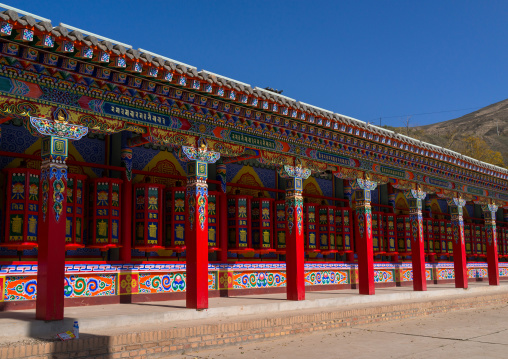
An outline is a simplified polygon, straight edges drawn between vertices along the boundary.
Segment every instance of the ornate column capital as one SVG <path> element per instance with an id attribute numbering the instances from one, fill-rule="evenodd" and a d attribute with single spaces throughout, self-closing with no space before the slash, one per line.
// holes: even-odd
<path id="1" fill-rule="evenodd" d="M 495 214 L 498 210 L 499 207 L 495 204 L 491 203 L 482 203 L 481 206 L 483 212 L 490 212 L 494 214 L 493 217 L 494 218 L 495 218 Z"/>
<path id="2" fill-rule="evenodd" d="M 405 197 L 409 199 L 415 199 L 424 200 L 426 197 L 427 193 L 423 191 L 420 189 L 411 189 L 404 192 Z"/>
<path id="3" fill-rule="evenodd" d="M 463 207 L 466 205 L 466 200 L 460 197 L 456 198 L 451 198 L 447 199 L 447 202 L 448 206 L 452 206 Z"/>
<path id="4" fill-rule="evenodd" d="M 358 190 L 366 190 L 371 191 L 377 188 L 377 183 L 368 179 L 363 179 L 359 178 L 352 181 L 351 180 L 351 185 L 353 189 Z"/>
<path id="5" fill-rule="evenodd" d="M 298 165 L 297 166 L 283 165 L 279 170 L 279 175 L 283 178 L 299 178 L 304 180 L 310 177 L 311 173 L 311 170 Z"/>
<path id="6" fill-rule="evenodd" d="M 88 133 L 88 128 L 83 126 L 68 123 L 65 118 L 62 110 L 59 114 L 57 118 L 61 120 L 53 120 L 42 118 L 30 117 L 30 121 L 31 125 L 35 128 L 40 135 L 45 136 L 60 137 L 69 140 L 79 140 Z"/>

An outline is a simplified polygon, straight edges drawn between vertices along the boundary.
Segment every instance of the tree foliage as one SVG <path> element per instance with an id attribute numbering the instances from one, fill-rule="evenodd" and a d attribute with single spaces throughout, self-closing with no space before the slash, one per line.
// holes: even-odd
<path id="1" fill-rule="evenodd" d="M 481 161 L 495 165 L 501 167 L 505 167 L 505 166 L 502 154 L 498 151 L 494 151 L 490 149 L 488 144 L 481 138 L 473 135 L 467 137 L 461 141 L 454 143 L 453 149 L 458 152 Z"/>

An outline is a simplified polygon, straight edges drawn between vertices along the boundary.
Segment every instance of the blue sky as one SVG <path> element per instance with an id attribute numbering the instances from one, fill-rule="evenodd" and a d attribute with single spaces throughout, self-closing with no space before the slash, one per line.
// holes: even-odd
<path id="1" fill-rule="evenodd" d="M 508 2 L 494 1 L 252 1 L 170 1 L 28 0 L 19 1 L 5 0 L 8 5 L 51 19 L 54 26 L 61 22 L 181 61 L 255 86 L 283 89 L 285 96 L 339 113 L 378 124 L 380 116 L 382 125 L 401 126 L 406 115 L 445 111 L 451 112 L 411 116 L 412 125 L 422 125 L 454 118 L 506 98 L 508 51 Z"/>

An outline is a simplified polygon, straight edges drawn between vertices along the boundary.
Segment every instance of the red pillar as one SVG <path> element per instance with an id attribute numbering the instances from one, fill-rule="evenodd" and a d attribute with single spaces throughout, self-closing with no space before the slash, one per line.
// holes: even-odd
<path id="1" fill-rule="evenodd" d="M 368 180 L 358 179 L 352 184 L 355 191 L 355 208 L 357 219 L 357 229 L 358 237 L 356 243 L 358 262 L 359 288 L 359 293 L 365 295 L 371 295 L 375 294 L 374 274 L 372 231 L 372 211 L 370 203 L 371 201 L 371 190 L 376 189 L 377 183 Z"/>
<path id="2" fill-rule="evenodd" d="M 187 162 L 186 209 L 187 219 L 185 227 L 186 247 L 186 275 L 187 279 L 186 290 L 186 307 L 199 310 L 208 309 L 208 186 L 206 182 L 208 174 L 208 163 L 215 163 L 220 157 L 219 153 L 208 151 L 205 139 L 199 139 L 200 148 L 196 149 L 192 147 L 182 147 L 182 152 L 180 158 L 186 158 Z"/>
<path id="3" fill-rule="evenodd" d="M 427 291 L 426 274 L 425 261 L 424 242 L 423 227 L 422 204 L 422 200 L 426 198 L 426 193 L 419 190 L 410 190 L 405 193 L 410 209 L 410 218 L 413 237 L 413 241 L 411 247 L 412 251 L 411 255 L 412 259 L 413 279 L 413 283 L 414 291 Z"/>
<path id="4" fill-rule="evenodd" d="M 218 190 L 221 194 L 219 197 L 219 244 L 220 252 L 219 250 L 218 260 L 223 263 L 226 263 L 228 259 L 227 253 L 228 243 L 227 213 L 226 180 L 226 164 L 216 164 L 216 175 L 217 179 L 221 182 Z"/>
<path id="5" fill-rule="evenodd" d="M 489 285 L 499 285 L 498 253 L 497 244 L 496 219 L 496 213 L 498 209 L 497 205 L 491 204 L 485 204 L 481 206 L 484 213 L 486 240 L 487 238 L 487 253 L 488 271 Z"/>
<path id="6" fill-rule="evenodd" d="M 301 163 L 297 159 L 297 166 L 293 167 L 288 165 L 284 166 L 279 172 L 280 176 L 287 179 L 286 190 L 286 198 L 285 202 L 287 222 L 286 257 L 287 299 L 296 301 L 305 300 L 305 264 L 304 241 L 303 216 L 303 199 L 302 195 L 303 181 L 309 177 L 312 172 L 308 169 L 301 167 Z"/>
<path id="7" fill-rule="evenodd" d="M 43 202 L 42 207 L 43 220 L 40 224 L 39 231 L 38 262 L 36 312 L 36 318 L 42 320 L 62 320 L 64 316 L 64 290 L 65 268 L 65 246 L 66 224 L 65 218 L 66 208 L 67 165 L 65 163 L 67 156 L 67 139 L 49 136 L 42 139 L 42 152 L 41 181 Z"/>
<path id="8" fill-rule="evenodd" d="M 132 148 L 122 148 L 121 153 L 121 159 L 126 169 L 126 170 L 122 175 L 123 184 L 122 199 L 122 227 L 121 231 L 122 235 L 122 246 L 120 249 L 120 260 L 128 264 L 131 260 L 132 230 L 132 196 L 133 198 L 132 189 Z"/>
<path id="9" fill-rule="evenodd" d="M 456 288 L 461 288 L 468 289 L 467 260 L 466 262 L 465 240 L 463 214 L 463 208 L 466 202 L 460 198 L 453 198 L 448 200 L 448 205 L 450 210 L 453 234 L 453 253 L 454 261 L 455 283 Z"/>
<path id="10" fill-rule="evenodd" d="M 66 161 L 68 153 L 68 139 L 77 140 L 88 133 L 88 128 L 72 124 L 67 124 L 68 115 L 62 108 L 53 114 L 58 121 L 53 121 L 49 119 L 35 118 L 30 118 L 30 125 L 43 135 L 41 153 L 42 157 L 40 182 L 42 189 L 42 197 L 41 206 L 42 220 L 39 225 L 38 234 L 39 239 L 38 256 L 36 314 L 37 319 L 49 321 L 54 320 L 62 320 L 64 316 L 65 247 L 67 187 L 67 168 Z"/>
<path id="11" fill-rule="evenodd" d="M 287 180 L 286 199 L 286 210 L 288 226 L 288 237 L 286 241 L 286 266 L 287 288 L 287 300 L 305 300 L 304 259 L 304 247 L 303 224 L 303 198 L 300 190 L 297 189 L 298 185 L 296 182 L 300 182 L 301 189 L 302 178 L 296 178 Z"/>

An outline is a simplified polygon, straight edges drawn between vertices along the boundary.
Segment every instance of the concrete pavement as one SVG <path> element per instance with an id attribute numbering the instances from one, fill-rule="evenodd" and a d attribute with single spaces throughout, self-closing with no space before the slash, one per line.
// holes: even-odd
<path id="1" fill-rule="evenodd" d="M 262 342 L 244 343 L 222 348 L 196 351 L 191 351 L 183 355 L 166 356 L 172 359 L 202 359 L 217 358 L 224 359 L 289 358 L 293 359 L 306 358 L 378 358 L 441 358 L 445 359 L 458 358 L 508 358 L 508 304 L 489 307 L 436 314 L 425 317 L 351 327 L 346 329 L 328 330 L 298 335 L 281 337 L 275 340 L 267 340 Z"/>
<path id="2" fill-rule="evenodd" d="M 28 338 L 51 337 L 57 333 L 71 329 L 74 320 L 78 320 L 81 333 L 108 335 L 120 332 L 130 327 L 137 327 L 141 324 L 145 327 L 176 324 L 196 320 L 210 320 L 230 317 L 235 318 L 263 313 L 267 315 L 284 312 L 333 308 L 341 308 L 352 306 L 400 302 L 404 303 L 420 300 L 471 295 L 490 294 L 508 292 L 508 282 L 501 282 L 501 286 L 489 286 L 487 282 L 472 282 L 467 290 L 457 289 L 451 284 L 429 285 L 427 292 L 414 292 L 411 287 L 376 288 L 376 295 L 370 296 L 359 295 L 357 290 L 342 290 L 315 292 L 306 292 L 306 301 L 286 301 L 286 294 L 271 294 L 220 298 L 210 298 L 208 310 L 200 311 L 186 309 L 184 300 L 90 306 L 65 308 L 65 320 L 60 322 L 45 322 L 35 320 L 34 310 L 25 310 L 0 313 L 0 343 Z"/>

